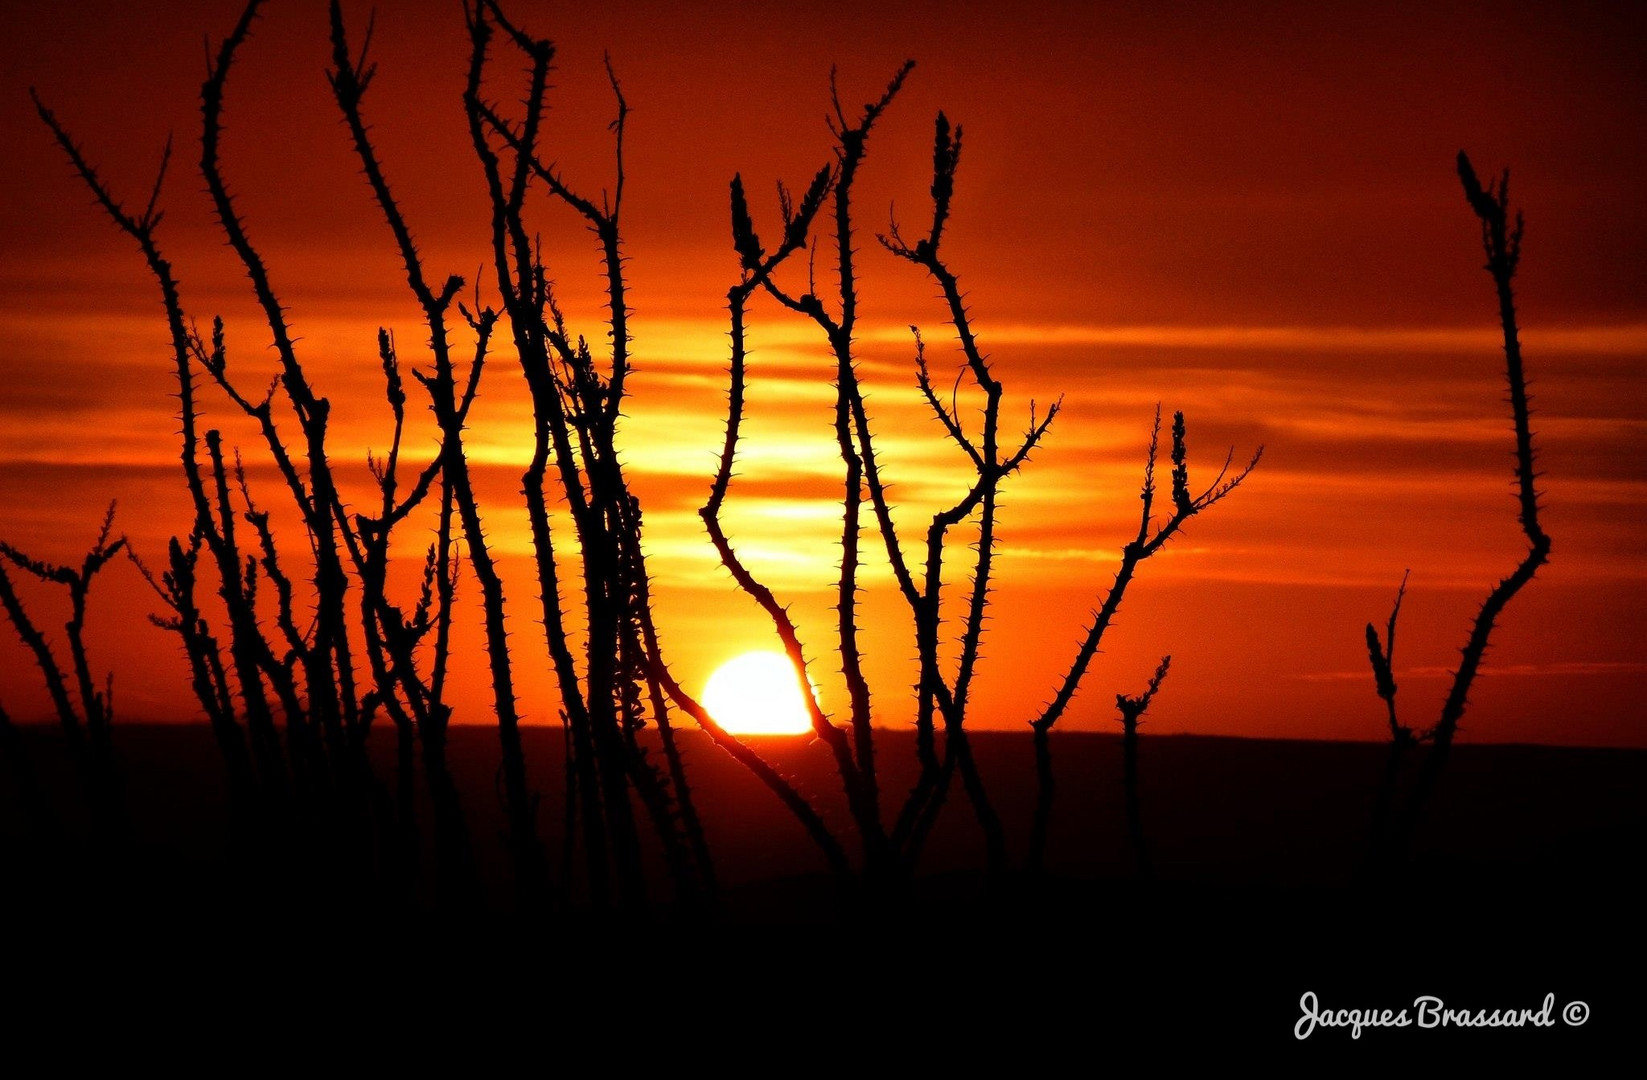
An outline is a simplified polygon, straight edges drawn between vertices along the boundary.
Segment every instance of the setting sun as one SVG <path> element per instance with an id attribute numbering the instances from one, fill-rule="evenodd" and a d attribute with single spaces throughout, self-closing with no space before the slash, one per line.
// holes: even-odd
<path id="1" fill-rule="evenodd" d="M 725 729 L 734 734 L 802 735 L 812 729 L 809 713 L 796 670 L 785 655 L 769 651 L 752 651 L 731 659 L 716 669 L 705 686 L 704 705 Z"/>

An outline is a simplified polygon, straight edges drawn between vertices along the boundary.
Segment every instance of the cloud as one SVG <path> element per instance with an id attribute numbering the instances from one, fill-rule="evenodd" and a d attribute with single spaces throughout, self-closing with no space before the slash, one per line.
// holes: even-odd
<path id="1" fill-rule="evenodd" d="M 1008 323 L 986 327 L 987 341 L 998 345 L 1099 346 L 1133 346 L 1157 349 L 1338 352 L 1451 353 L 1501 349 L 1503 343 L 1498 328 L 1487 325 L 1464 327 L 1375 327 L 1359 326 L 1129 325 Z M 1521 334 L 1526 349 L 1547 354 L 1620 355 L 1638 356 L 1647 352 L 1647 325 L 1630 324 L 1542 328 Z M 874 341 L 898 340 L 896 331 L 879 327 L 867 336 Z"/>
<path id="2" fill-rule="evenodd" d="M 1484 677 L 1582 678 L 1627 676 L 1647 674 L 1647 662 L 1623 661 L 1560 661 L 1551 663 L 1490 664 L 1481 669 Z M 1294 678 L 1305 682 L 1370 681 L 1369 671 L 1333 671 L 1297 674 Z M 1398 679 L 1439 680 L 1453 678 L 1453 669 L 1441 666 L 1419 666 L 1400 670 L 1395 673 Z"/>

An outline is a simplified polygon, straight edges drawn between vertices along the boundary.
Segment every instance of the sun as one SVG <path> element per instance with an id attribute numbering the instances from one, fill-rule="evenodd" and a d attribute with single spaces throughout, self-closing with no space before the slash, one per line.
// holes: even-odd
<path id="1" fill-rule="evenodd" d="M 810 714 L 796 669 L 786 655 L 769 651 L 751 651 L 728 660 L 715 670 L 706 683 L 703 698 L 704 705 L 717 722 L 731 734 L 790 735 L 808 733 L 811 729 Z"/>

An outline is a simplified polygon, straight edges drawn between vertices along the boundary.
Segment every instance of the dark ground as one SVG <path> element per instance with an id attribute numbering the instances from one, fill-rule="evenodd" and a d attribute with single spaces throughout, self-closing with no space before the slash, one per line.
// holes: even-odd
<path id="1" fill-rule="evenodd" d="M 463 915 L 433 910 L 428 836 L 417 893 L 282 874 L 232 858 L 221 768 L 203 727 L 119 727 L 130 827 L 125 853 L 111 862 L 93 857 L 78 786 L 56 729 L 24 729 L 24 747 L 47 795 L 58 838 L 41 842 L 9 770 L 0 781 L 0 850 L 9 868 L 0 905 L 13 984 L 41 988 L 30 1000 L 47 1017 L 115 1002 L 244 1023 L 280 1016 L 340 1014 L 437 1039 L 476 1023 L 540 1037 L 621 1029 L 630 1051 L 706 1045 L 722 1060 L 794 1064 L 756 1050 L 772 1039 L 791 1056 L 855 1059 L 873 1041 L 886 1065 L 980 1064 L 993 1055 L 1032 1071 L 1121 1045 L 1168 1057 L 1207 1051 L 1422 1056 L 1443 1045 L 1476 1056 L 1549 1054 L 1572 1066 L 1610 1037 L 1636 1033 L 1644 1019 L 1641 858 L 1647 851 L 1647 752 L 1482 745 L 1456 747 L 1405 878 L 1373 887 L 1355 881 L 1385 751 L 1381 745 L 1145 736 L 1141 804 L 1157 878 L 1137 882 L 1124 829 L 1119 738 L 1075 733 L 1054 737 L 1058 789 L 1046 880 L 987 881 L 971 811 L 957 790 L 908 891 L 868 906 L 840 893 L 805 835 L 766 789 L 705 741 L 687 734 L 688 765 L 723 887 L 717 912 L 669 912 L 666 876 L 655 874 L 662 913 L 594 916 L 581 905 L 535 915 L 514 910 L 494 776 L 499 750 L 490 728 L 455 730 L 451 757 L 488 894 L 486 909 Z M 1408 1008 L 1420 993 L 1471 1008 L 1536 1007 L 1555 994 L 1554 1028 L 1462 1031 L 1321 1028 L 1300 1043 L 1292 1031 L 1306 990 L 1328 1008 Z M 1032 747 L 1027 735 L 978 733 L 977 752 L 1017 862 L 1024 854 L 1033 797 Z M 529 731 L 526 748 L 542 798 L 539 818 L 556 874 L 561 870 L 561 733 L 555 729 Z M 791 739 L 759 743 L 850 834 L 825 751 Z M 882 792 L 890 809 L 914 776 L 908 735 L 881 733 Z M 393 785 L 393 731 L 376 733 L 379 778 Z M 1587 1001 L 1593 1018 L 1575 1029 L 1559 1018 L 1569 1000 Z"/>

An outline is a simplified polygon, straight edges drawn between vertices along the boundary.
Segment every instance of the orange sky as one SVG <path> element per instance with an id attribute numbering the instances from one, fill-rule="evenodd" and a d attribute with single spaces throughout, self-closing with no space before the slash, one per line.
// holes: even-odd
<path id="1" fill-rule="evenodd" d="M 561 45 L 552 120 L 558 160 L 575 186 L 598 190 L 610 168 L 601 50 L 609 50 L 633 106 L 627 220 L 637 358 L 625 459 L 645 504 L 666 649 L 689 684 L 722 658 L 772 641 L 716 562 L 697 522 L 724 420 L 724 293 L 737 271 L 726 229 L 726 181 L 740 170 L 768 223 L 772 179 L 801 183 L 826 157 L 827 71 L 837 63 L 846 102 L 867 101 L 906 55 L 920 66 L 875 136 L 856 201 L 866 233 L 884 226 L 889 205 L 924 211 L 935 109 L 967 127 L 950 247 L 1017 425 L 1030 400 L 1066 399 L 1047 446 L 1005 490 L 997 601 L 973 716 L 981 726 L 1019 727 L 1049 693 L 1126 539 L 1154 403 L 1189 414 L 1192 462 L 1268 447 L 1250 484 L 1145 566 L 1066 726 L 1109 729 L 1115 692 L 1137 692 L 1162 652 L 1174 654 L 1173 676 L 1151 713 L 1153 731 L 1376 739 L 1384 729 L 1360 634 L 1412 567 L 1397 670 L 1410 723 L 1439 707 L 1448 666 L 1488 585 L 1520 556 L 1491 289 L 1451 163 L 1461 147 L 1485 170 L 1509 163 L 1529 224 L 1519 293 L 1554 547 L 1551 564 L 1508 610 L 1463 726 L 1469 739 L 1647 746 L 1637 704 L 1647 683 L 1645 507 L 1647 503 L 1647 227 L 1643 8 L 1627 5 L 792 4 L 514 4 L 512 11 Z M 194 166 L 202 33 L 225 33 L 237 3 L 102 1 L 63 14 L 8 4 L 0 70 L 0 368 L 0 536 L 42 558 L 77 558 L 111 497 L 136 548 L 155 557 L 190 515 L 177 467 L 166 332 L 138 255 L 94 210 L 27 103 L 35 84 L 132 201 L 144 191 L 168 129 L 180 140 L 161 237 L 197 316 L 224 313 L 242 372 L 274 369 L 242 279 L 214 230 Z M 366 492 L 365 451 L 387 439 L 372 332 L 390 325 L 412 363 L 419 322 L 325 86 L 326 18 L 321 0 L 274 0 L 229 86 L 227 171 L 292 317 L 311 376 L 343 413 L 333 457 Z M 749 422 L 727 524 L 757 572 L 795 604 L 825 697 L 840 702 L 827 654 L 837 514 L 826 350 L 807 324 L 763 304 L 754 313 Z M 366 105 L 391 177 L 434 271 L 472 274 L 485 255 L 486 227 L 459 99 L 466 50 L 457 3 L 380 4 L 377 83 Z M 907 324 L 922 324 L 938 371 L 952 363 L 942 310 L 912 268 L 864 245 L 862 350 L 884 465 L 912 530 L 967 479 L 914 391 Z M 506 560 L 519 667 L 534 717 L 553 717 L 517 490 L 529 438 L 518 372 L 499 362 L 489 374 L 472 433 L 489 520 Z M 114 565 L 93 599 L 95 661 L 116 670 L 116 704 L 124 718 L 169 718 L 193 708 L 173 642 L 142 619 L 150 606 L 131 567 Z M 910 722 L 911 633 L 882 568 L 866 607 L 880 722 Z M 567 307 L 595 339 L 596 252 L 575 220 L 539 215 Z M 9 629 L 0 643 L 0 697 L 16 715 L 43 715 L 46 701 Z M 488 719 L 478 661 L 465 720 Z"/>

